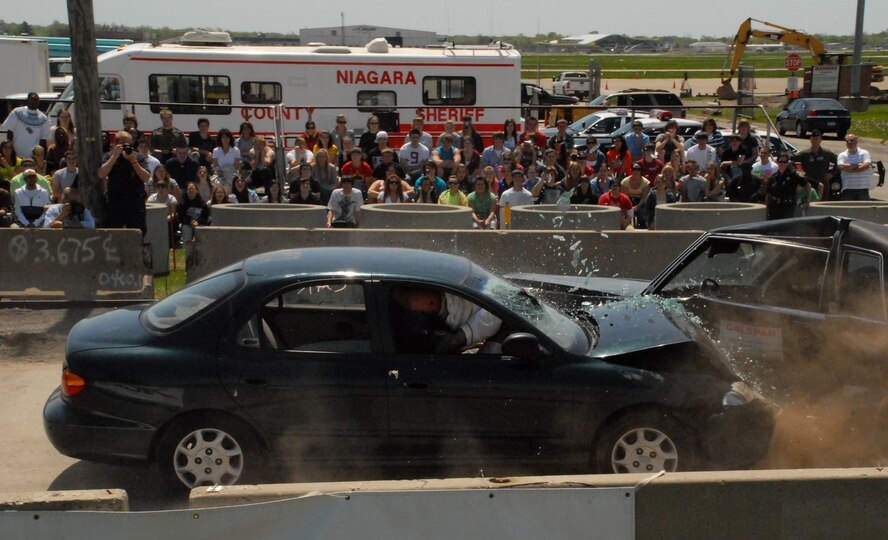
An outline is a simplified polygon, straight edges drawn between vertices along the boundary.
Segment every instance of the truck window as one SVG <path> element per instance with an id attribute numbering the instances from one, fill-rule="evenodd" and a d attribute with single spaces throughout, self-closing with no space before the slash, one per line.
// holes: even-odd
<path id="1" fill-rule="evenodd" d="M 241 84 L 241 101 L 246 104 L 278 104 L 282 102 L 282 87 L 280 83 L 274 82 L 264 82 L 246 81 Z"/>
<path id="2" fill-rule="evenodd" d="M 883 273 L 881 257 L 876 254 L 863 253 L 849 250 L 844 255 L 839 287 L 839 312 L 843 314 L 881 321 L 886 319 L 886 307 L 882 279 Z"/>
<path id="3" fill-rule="evenodd" d="M 393 91 L 386 91 L 366 90 L 357 92 L 357 105 L 358 111 L 376 113 L 388 111 L 394 111 L 397 104 L 397 94 Z M 380 109 L 375 107 L 386 107 L 386 109 Z"/>
<path id="4" fill-rule="evenodd" d="M 149 100 L 153 103 L 150 108 L 152 112 L 158 113 L 169 104 L 175 103 L 180 105 L 169 105 L 168 108 L 175 114 L 204 114 L 229 115 L 231 111 L 231 90 L 229 77 L 221 76 L 177 75 L 153 74 L 149 76 Z"/>
<path id="5" fill-rule="evenodd" d="M 476 101 L 476 79 L 472 77 L 454 77 L 434 76 L 432 77 L 424 77 L 422 85 L 423 91 L 423 104 L 428 105 L 474 105 Z"/>

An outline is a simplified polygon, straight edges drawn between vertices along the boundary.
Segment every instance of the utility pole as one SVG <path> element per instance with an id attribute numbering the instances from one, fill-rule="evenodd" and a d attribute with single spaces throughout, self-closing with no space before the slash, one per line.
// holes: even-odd
<path id="1" fill-rule="evenodd" d="M 863 28 L 865 5 L 865 0 L 857 0 L 857 8 L 855 29 L 854 44 L 852 60 L 852 77 L 851 81 L 850 92 L 853 97 L 857 97 L 860 93 L 860 66 L 862 53 L 863 35 Z"/>
<path id="2" fill-rule="evenodd" d="M 93 4 L 92 0 L 67 0 L 70 31 L 74 90 L 74 100 L 76 104 L 77 127 L 78 183 L 83 202 L 97 218 L 100 222 L 104 215 L 104 196 L 102 183 L 98 178 L 98 170 L 102 156 L 99 88 L 95 39 Z"/>
<path id="3" fill-rule="evenodd" d="M 346 46 L 345 24 L 344 12 L 341 12 L 341 42 L 342 46 Z"/>

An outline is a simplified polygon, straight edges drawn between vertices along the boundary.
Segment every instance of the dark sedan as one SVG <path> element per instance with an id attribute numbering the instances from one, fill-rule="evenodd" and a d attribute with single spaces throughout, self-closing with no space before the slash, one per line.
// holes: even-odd
<path id="1" fill-rule="evenodd" d="M 565 301 L 600 303 L 635 295 L 681 306 L 698 317 L 719 345 L 726 349 L 736 368 L 749 378 L 761 381 L 763 391 L 780 400 L 842 392 L 888 419 L 888 400 L 884 399 L 888 381 L 888 306 L 885 287 L 888 250 L 888 227 L 870 222 L 832 217 L 813 217 L 782 220 L 717 229 L 701 237 L 651 282 L 620 279 L 522 275 L 518 281 L 540 289 L 539 294 Z"/>
<path id="2" fill-rule="evenodd" d="M 794 130 L 797 137 L 804 137 L 815 128 L 824 133 L 836 133 L 838 138 L 844 138 L 850 128 L 851 120 L 850 112 L 840 103 L 834 99 L 822 98 L 800 98 L 791 102 L 776 116 L 776 124 L 779 132 L 782 136 L 789 130 Z"/>
<path id="3" fill-rule="evenodd" d="M 515 466 L 536 470 L 642 472 L 717 467 L 747 467 L 765 455 L 773 428 L 773 407 L 730 370 L 725 359 L 703 333 L 680 312 L 665 310 L 654 302 L 617 302 L 569 315 L 461 257 L 414 250 L 340 247 L 281 251 L 256 256 L 211 275 L 148 307 L 121 309 L 78 323 L 69 334 L 61 387 L 51 395 L 44 409 L 45 431 L 61 453 L 86 460 L 155 462 L 171 488 L 252 482 L 265 465 L 289 464 L 301 471 L 343 466 L 404 467 L 413 465 L 500 474 Z M 442 348 L 454 335 L 444 323 L 457 325 L 468 339 L 456 349 Z M 446 299 L 446 307 L 423 311 L 429 297 Z"/>

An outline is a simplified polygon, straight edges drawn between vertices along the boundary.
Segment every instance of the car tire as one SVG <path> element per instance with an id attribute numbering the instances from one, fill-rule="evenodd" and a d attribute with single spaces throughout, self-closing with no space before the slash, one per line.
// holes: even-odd
<path id="1" fill-rule="evenodd" d="M 804 138 L 807 134 L 803 127 L 803 125 L 801 121 L 797 121 L 795 126 L 796 136 L 800 138 Z"/>
<path id="2" fill-rule="evenodd" d="M 843 139 L 846 137 L 847 133 L 846 129 L 842 131 L 838 131 L 837 134 L 837 138 L 839 139 Z"/>
<path id="3" fill-rule="evenodd" d="M 787 130 L 784 126 L 784 122 L 782 120 L 778 119 L 777 123 L 778 133 L 782 136 L 786 135 Z"/>
<path id="4" fill-rule="evenodd" d="M 252 430 L 236 419 L 218 415 L 199 414 L 177 420 L 165 430 L 158 443 L 156 459 L 162 479 L 172 493 L 186 493 L 194 487 L 253 483 L 259 479 L 265 463 L 265 453 Z"/>
<path id="5" fill-rule="evenodd" d="M 666 412 L 655 410 L 645 410 L 626 413 L 610 421 L 602 427 L 596 440 L 593 459 L 596 471 L 600 473 L 655 473 L 663 470 L 670 472 L 692 470 L 697 468 L 697 450 L 686 430 Z"/>

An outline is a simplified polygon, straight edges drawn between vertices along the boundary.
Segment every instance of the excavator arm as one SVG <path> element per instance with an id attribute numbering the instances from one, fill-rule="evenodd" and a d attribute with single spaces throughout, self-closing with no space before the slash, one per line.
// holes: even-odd
<path id="1" fill-rule="evenodd" d="M 747 18 L 740 26 L 730 49 L 721 73 L 722 86 L 718 90 L 718 97 L 722 99 L 736 99 L 736 93 L 731 85 L 733 77 L 737 70 L 750 38 L 755 37 L 761 38 L 806 48 L 812 52 L 815 63 L 820 64 L 827 60 L 826 50 L 822 42 L 814 36 L 801 31 L 785 27 L 772 23 L 751 18 Z M 752 29 L 752 22 L 758 22 L 774 30 Z M 729 64 L 729 70 L 726 78 L 725 71 Z"/>

